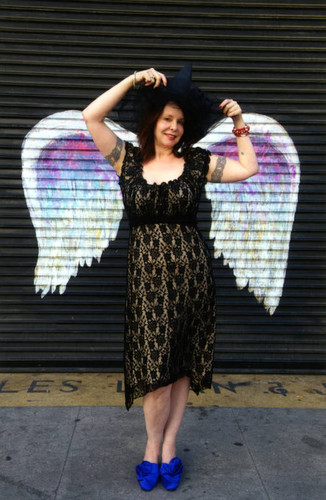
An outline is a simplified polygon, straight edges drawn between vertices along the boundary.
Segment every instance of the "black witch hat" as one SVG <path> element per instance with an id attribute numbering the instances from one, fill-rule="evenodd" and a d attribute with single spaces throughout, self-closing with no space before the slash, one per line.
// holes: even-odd
<path id="1" fill-rule="evenodd" d="M 129 130 L 137 133 L 139 125 L 150 111 L 162 108 L 169 102 L 174 102 L 183 110 L 185 118 L 185 123 L 184 142 L 188 145 L 194 144 L 204 137 L 214 124 L 221 119 L 221 111 L 218 106 L 218 103 L 206 95 L 198 87 L 192 86 L 191 80 L 192 72 L 192 65 L 190 63 L 185 66 L 172 78 L 167 78 L 167 86 L 162 86 L 155 88 L 148 86 L 144 86 L 137 90 L 130 91 L 116 108 L 118 115 L 118 121 Z"/>

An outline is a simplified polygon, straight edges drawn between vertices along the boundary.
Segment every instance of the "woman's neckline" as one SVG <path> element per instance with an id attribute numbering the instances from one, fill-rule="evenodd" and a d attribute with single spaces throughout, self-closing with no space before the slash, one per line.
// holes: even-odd
<path id="1" fill-rule="evenodd" d="M 149 186 L 155 186 L 170 185 L 175 183 L 183 178 L 185 174 L 187 163 L 185 158 L 183 158 L 184 162 L 183 163 L 183 168 L 181 174 L 177 177 L 166 181 L 149 183 L 145 178 L 143 174 L 143 169 L 144 165 L 141 161 L 139 162 L 140 170 L 140 174 L 141 178 L 146 185 Z"/>
<path id="2" fill-rule="evenodd" d="M 140 173 L 141 177 L 146 184 L 146 185 L 150 186 L 154 186 L 169 185 L 174 183 L 182 179 L 184 175 L 185 171 L 185 163 L 184 163 L 182 172 L 181 173 L 178 177 L 165 181 L 159 182 L 148 182 L 146 178 L 143 175 L 143 166 L 141 163 L 141 171 Z"/>

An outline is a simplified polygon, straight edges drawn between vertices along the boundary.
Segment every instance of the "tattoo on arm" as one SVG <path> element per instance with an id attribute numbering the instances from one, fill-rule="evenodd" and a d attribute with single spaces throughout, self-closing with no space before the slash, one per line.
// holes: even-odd
<path id="1" fill-rule="evenodd" d="M 226 158 L 222 156 L 218 156 L 216 160 L 216 164 L 215 169 L 212 173 L 211 176 L 211 182 L 221 182 L 222 177 L 224 168 L 226 163 Z"/>
<path id="2" fill-rule="evenodd" d="M 123 145 L 123 142 L 118 136 L 117 139 L 115 146 L 111 152 L 111 153 L 105 156 L 105 158 L 113 167 L 120 158 L 121 154 Z"/>

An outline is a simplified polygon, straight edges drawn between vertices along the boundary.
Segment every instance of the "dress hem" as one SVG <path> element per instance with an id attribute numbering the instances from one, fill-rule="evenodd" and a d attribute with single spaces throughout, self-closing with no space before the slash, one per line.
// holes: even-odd
<path id="1" fill-rule="evenodd" d="M 201 391 L 205 389 L 211 389 L 212 383 L 212 374 L 206 376 L 202 378 L 202 383 L 194 383 L 191 376 L 188 371 L 173 378 L 168 381 L 162 383 L 152 384 L 147 384 L 146 389 L 142 390 L 140 395 L 133 396 L 133 391 L 125 389 L 125 406 L 128 411 L 132 406 L 135 400 L 143 397 L 150 392 L 153 392 L 161 387 L 165 387 L 173 383 L 186 376 L 190 378 L 190 387 L 195 393 L 198 396 Z M 126 389 L 126 383 L 125 386 Z"/>

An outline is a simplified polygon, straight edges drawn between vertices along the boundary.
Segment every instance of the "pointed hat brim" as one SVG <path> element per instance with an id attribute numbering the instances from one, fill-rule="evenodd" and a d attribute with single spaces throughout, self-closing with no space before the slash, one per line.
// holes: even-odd
<path id="1" fill-rule="evenodd" d="M 178 72 L 174 77 L 167 79 L 167 86 L 161 86 L 155 89 L 152 87 L 142 87 L 138 90 L 133 90 L 129 92 L 116 108 L 120 124 L 132 131 L 137 133 L 139 124 L 150 109 L 163 108 L 169 102 L 176 102 L 184 112 L 186 123 L 191 122 L 192 126 L 188 133 L 187 142 L 193 144 L 199 141 L 221 118 L 221 111 L 218 106 L 217 100 L 212 99 L 197 87 L 192 85 L 192 64 L 188 63 L 182 68 Z"/>

